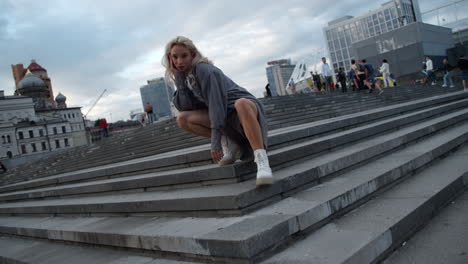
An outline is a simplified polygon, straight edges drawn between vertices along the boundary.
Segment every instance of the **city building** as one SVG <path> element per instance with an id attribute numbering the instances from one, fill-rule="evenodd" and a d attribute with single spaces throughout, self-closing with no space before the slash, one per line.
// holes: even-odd
<path id="1" fill-rule="evenodd" d="M 423 22 L 435 25 L 451 28 L 455 44 L 455 47 L 447 52 L 447 56 L 450 64 L 455 65 L 461 55 L 465 55 L 468 54 L 468 14 L 466 11 L 468 8 L 468 0 L 463 0 L 450 3 L 441 2 L 440 5 L 433 8 L 422 13 Z"/>
<path id="2" fill-rule="evenodd" d="M 21 82 L 28 72 L 32 73 L 41 79 L 44 83 L 46 88 L 47 98 L 50 104 L 53 105 L 55 104 L 54 99 L 54 95 L 52 87 L 51 81 L 47 73 L 47 70 L 40 65 L 33 59 L 30 64 L 25 70 L 23 64 L 11 65 L 13 75 L 16 88 L 15 95 L 21 95 L 20 91 L 18 91 L 19 87 L 19 83 Z"/>
<path id="3" fill-rule="evenodd" d="M 140 91 L 143 109 L 149 103 L 152 107 L 153 110 L 154 120 L 169 118 L 173 116 L 171 109 L 172 98 L 174 91 L 173 87 L 167 85 L 164 78 L 155 78 L 157 79 L 148 80 L 147 85 L 141 86 Z"/>
<path id="4" fill-rule="evenodd" d="M 16 159 L 13 164 L 17 165 L 40 157 L 42 155 L 36 155 L 67 149 L 76 146 L 88 144 L 86 134 L 81 116 L 80 108 L 54 109 L 45 109 L 38 111 L 35 110 L 33 98 L 24 96 L 6 96 L 0 90 L 0 159 L 7 164 L 10 159 Z M 67 117 L 70 113 L 70 119 Z"/>
<path id="5" fill-rule="evenodd" d="M 271 61 L 267 63 L 266 73 L 268 82 L 270 84 L 270 88 L 272 96 L 283 95 L 287 95 L 286 87 L 294 70 L 296 65 L 291 64 L 291 59 L 282 59 L 280 60 Z"/>
<path id="6" fill-rule="evenodd" d="M 43 68 L 33 60 L 31 64 L 25 70 L 22 64 L 12 65 L 12 71 L 16 88 L 13 96 L 5 96 L 3 91 L 0 91 L 0 142 L 0 158 L 7 167 L 15 167 L 27 162 L 42 158 L 54 152 L 68 149 L 74 147 L 88 144 L 88 138 L 81 111 L 81 107 L 67 107 L 66 98 L 63 94 L 59 93 L 55 99 L 51 101 L 53 95 L 51 81 L 47 74 L 47 70 Z"/>
<path id="7" fill-rule="evenodd" d="M 390 65 L 391 71 L 396 77 L 410 76 L 421 71 L 422 67 L 422 63 L 425 59 L 425 56 L 429 56 L 432 60 L 436 69 L 442 67 L 442 59 L 447 56 L 447 51 L 455 46 L 452 32 L 449 28 L 417 22 L 409 24 L 394 31 L 382 34 L 373 38 L 353 43 L 353 53 L 360 58 L 365 58 L 370 63 L 374 65 L 380 65 L 383 59 L 386 59 Z"/>
<path id="8" fill-rule="evenodd" d="M 395 0 L 384 3 L 379 8 L 359 17 L 347 16 L 331 21 L 328 24 L 323 30 L 326 41 L 326 45 L 328 50 L 332 68 L 337 71 L 339 67 L 349 68 L 351 59 L 359 59 L 354 52 L 352 48 L 352 44 L 361 41 L 378 36 L 393 31 L 406 25 L 417 21 L 421 21 L 421 13 L 419 7 L 418 0 Z"/>

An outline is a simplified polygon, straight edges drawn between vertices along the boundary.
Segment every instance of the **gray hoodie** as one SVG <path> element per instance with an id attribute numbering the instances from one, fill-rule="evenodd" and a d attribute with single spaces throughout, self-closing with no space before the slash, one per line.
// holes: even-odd
<path id="1" fill-rule="evenodd" d="M 243 131 L 234 106 L 235 101 L 241 98 L 245 98 L 251 100 L 256 104 L 258 111 L 258 118 L 262 133 L 265 149 L 267 146 L 267 124 L 263 106 L 256 98 L 245 89 L 236 84 L 219 69 L 213 65 L 205 63 L 201 63 L 193 66 L 188 78 L 185 77 L 184 73 L 176 73 L 176 83 L 177 89 L 188 89 L 187 80 L 190 81 L 190 85 L 195 96 L 197 98 L 205 104 L 208 109 L 211 131 L 211 149 L 221 149 L 221 135 L 225 134 L 234 140 L 244 148 L 250 148 L 250 146 L 245 146 L 248 142 Z"/>

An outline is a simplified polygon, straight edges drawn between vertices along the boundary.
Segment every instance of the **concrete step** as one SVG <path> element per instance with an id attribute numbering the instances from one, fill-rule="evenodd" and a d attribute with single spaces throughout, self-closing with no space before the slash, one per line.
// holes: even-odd
<path id="1" fill-rule="evenodd" d="M 121 163 L 116 166 L 105 166 L 96 170 L 89 169 L 69 174 L 63 174 L 52 177 L 48 177 L 17 184 L 2 186 L 0 192 L 9 192 L 22 189 L 33 188 L 50 185 L 58 185 L 86 180 L 98 180 L 104 177 L 112 177 L 113 178 L 92 182 L 75 184 L 62 187 L 45 188 L 0 195 L 0 200 L 11 199 L 25 199 L 39 197 L 110 191 L 154 187 L 158 186 L 184 184 L 196 184 L 200 186 L 213 183 L 212 181 L 223 179 L 236 179 L 253 171 L 246 170 L 252 167 L 244 164 L 238 164 L 221 168 L 216 165 L 206 165 L 202 167 L 193 167 L 182 169 L 170 170 L 178 165 L 209 160 L 208 146 L 205 146 L 134 161 Z M 348 131 L 340 132 L 343 128 L 354 127 L 359 124 L 367 124 L 368 120 L 379 119 L 402 113 L 411 108 L 420 109 L 428 100 L 422 100 L 413 104 L 400 105 L 396 107 L 389 107 L 329 120 L 312 124 L 299 126 L 281 130 L 272 133 L 270 140 L 273 146 L 287 146 L 287 152 L 280 150 L 270 151 L 270 164 L 274 168 L 286 162 L 333 148 L 361 139 L 365 135 L 370 136 L 435 116 L 468 106 L 468 98 L 446 104 L 425 109 L 381 121 L 359 128 L 354 128 Z M 140 171 L 158 167 L 169 171 L 150 173 L 135 173 L 136 176 L 125 176 L 124 174 L 133 171 Z M 305 143 L 301 143 L 296 147 L 291 143 L 297 140 L 303 141 L 326 132 L 327 136 Z M 443 97 L 431 102 L 433 104 L 451 97 Z M 337 134 L 332 134 L 333 130 L 338 130 Z M 226 183 L 225 180 L 218 183 Z"/>
<path id="2" fill-rule="evenodd" d="M 335 264 L 344 263 L 377 263 L 384 258 L 404 241 L 413 235 L 417 230 L 431 219 L 438 210 L 455 198 L 460 193 L 467 189 L 468 181 L 468 151 L 466 145 L 462 150 L 453 154 L 420 172 L 391 189 L 377 196 L 363 205 L 331 222 L 319 229 L 307 235 L 282 252 L 261 263 L 331 263 Z M 435 262 L 433 258 L 429 263 L 449 263 L 447 262 Z M 425 248 L 425 253 L 430 254 Z"/>
<path id="3" fill-rule="evenodd" d="M 81 246 L 59 243 L 55 243 L 42 240 L 35 240 L 16 237 L 0 236 L 0 263 L 5 264 L 24 264 L 28 263 L 35 264 L 61 264 L 65 263 L 70 264 L 127 264 L 191 264 L 196 262 L 190 262 L 167 259 L 142 253 L 123 252 L 117 249 L 101 248 L 79 245 Z"/>
<path id="4" fill-rule="evenodd" d="M 468 232 L 466 216 L 468 215 L 468 191 L 466 191 L 444 208 L 431 221 L 407 241 L 403 242 L 400 247 L 381 263 L 384 264 L 405 264 L 410 263 L 415 264 L 438 263 L 463 264 L 468 263 L 468 246 L 466 239 L 468 236 Z"/>
<path id="5" fill-rule="evenodd" d="M 252 261 L 269 255 L 285 242 L 294 240 L 321 226 L 325 226 L 306 238 L 308 243 L 299 240 L 293 246 L 274 256 L 266 263 L 311 263 L 309 259 L 301 259 L 305 256 L 317 260 L 329 258 L 333 261 L 323 263 L 338 263 L 334 251 L 341 257 L 371 255 L 373 249 L 385 250 L 379 240 L 374 245 L 375 238 L 384 238 L 384 242 L 388 242 L 388 226 L 382 229 L 387 232 L 383 235 L 371 233 L 378 228 L 359 228 L 367 224 L 377 222 L 368 219 L 377 219 L 399 224 L 396 229 L 391 230 L 392 239 L 399 239 L 399 235 L 406 234 L 407 226 L 418 222 L 413 219 L 428 216 L 437 205 L 446 201 L 452 195 L 465 188 L 468 183 L 468 165 L 466 161 L 468 150 L 466 145 L 453 153 L 449 153 L 468 140 L 468 123 L 449 129 L 417 143 L 374 160 L 370 163 L 321 180 L 320 184 L 313 186 L 303 186 L 301 191 L 290 193 L 290 197 L 244 216 L 216 218 L 212 217 L 38 217 L 29 216 L 0 217 L 0 234 L 17 235 L 59 241 L 125 248 L 150 250 L 158 252 L 176 254 L 181 257 L 199 257 L 203 259 L 209 256 L 214 260 L 232 263 L 236 261 Z M 331 218 L 361 204 L 364 199 L 370 201 L 341 219 L 325 225 Z M 349 215 L 353 216 L 361 212 L 368 212 L 356 220 L 342 220 Z M 385 198 L 383 202 L 377 202 L 373 198 L 376 193 Z M 422 209 L 413 214 L 410 207 L 417 204 Z M 350 228 L 357 228 L 354 232 L 342 226 L 347 223 L 355 223 Z M 331 233 L 332 237 L 316 238 L 317 234 Z M 358 258 L 356 263 L 372 263 L 367 259 Z M 380 194 L 393 185 L 397 185 L 386 193 Z M 302 250 L 311 250 L 314 254 L 308 254 Z M 369 239 L 362 243 L 357 239 Z M 321 258 L 327 252 L 332 255 Z M 402 184 L 397 184 L 409 176 Z M 374 209 L 361 209 L 366 206 Z M 196 201 L 192 201 L 192 205 L 196 206 Z M 348 254 L 350 248 L 355 251 Z M 398 228 L 405 228 L 400 233 Z M 399 189 L 408 192 L 394 191 Z M 448 155 L 446 159 L 438 159 Z M 352 254 L 357 250 L 359 254 Z M 336 230 L 338 224 L 341 228 Z"/>
<path id="6" fill-rule="evenodd" d="M 459 111 L 426 121 L 419 124 L 369 139 L 361 127 L 354 130 L 356 138 L 360 136 L 368 139 L 346 147 L 340 148 L 326 154 L 322 154 L 314 158 L 300 159 L 314 153 L 320 147 L 309 143 L 286 147 L 270 152 L 270 161 L 274 164 L 279 164 L 274 174 L 276 182 L 272 186 L 262 190 L 257 189 L 252 181 L 248 181 L 236 184 L 231 184 L 164 191 L 156 191 L 149 188 L 146 193 L 116 194 L 32 201 L 14 202 L 0 204 L 0 214 L 128 214 L 149 213 L 158 214 L 193 215 L 202 212 L 208 214 L 242 214 L 281 198 L 284 194 L 304 185 L 316 182 L 330 174 L 352 167 L 404 145 L 464 121 L 468 118 L 468 109 Z M 243 175 L 252 171 L 250 164 L 241 163 L 237 166 L 209 168 L 199 175 L 207 174 L 208 169 L 215 171 L 226 169 L 227 173 L 235 171 L 233 176 Z M 334 139 L 321 146 L 324 150 L 333 148 Z M 284 163 L 284 159 L 292 159 L 293 163 Z M 462 132 L 468 131 L 468 126 L 464 124 Z M 110 188 L 117 188 L 118 184 L 109 184 Z M 85 189 L 83 185 L 73 190 Z M 138 184 L 144 185 L 144 180 Z M 130 184 L 137 184 L 135 180 Z M 189 172 L 186 177 L 191 177 Z M 39 191 L 38 196 L 43 196 Z"/>

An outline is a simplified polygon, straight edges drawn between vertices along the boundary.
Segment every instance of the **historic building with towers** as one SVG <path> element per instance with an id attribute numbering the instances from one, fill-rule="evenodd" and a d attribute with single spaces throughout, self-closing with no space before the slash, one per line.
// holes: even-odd
<path id="1" fill-rule="evenodd" d="M 81 107 L 68 107 L 66 103 L 66 97 L 60 93 L 54 98 L 51 81 L 46 70 L 33 59 L 31 63 L 26 69 L 22 64 L 11 65 L 15 84 L 15 95 L 7 96 L 0 90 L 0 160 L 9 167 L 15 167 L 29 161 L 41 158 L 54 152 L 68 149 L 74 147 L 88 144 L 88 138 L 85 128 Z"/>

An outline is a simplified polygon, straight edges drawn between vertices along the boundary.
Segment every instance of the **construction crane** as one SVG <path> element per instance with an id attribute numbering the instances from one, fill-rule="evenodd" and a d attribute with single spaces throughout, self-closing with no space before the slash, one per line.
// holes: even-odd
<path id="1" fill-rule="evenodd" d="M 103 91 L 92 105 L 84 116 L 85 120 L 87 116 L 95 106 L 102 97 L 107 90 L 108 89 L 104 89 Z"/>

